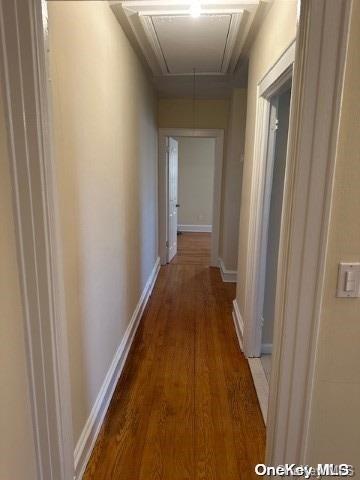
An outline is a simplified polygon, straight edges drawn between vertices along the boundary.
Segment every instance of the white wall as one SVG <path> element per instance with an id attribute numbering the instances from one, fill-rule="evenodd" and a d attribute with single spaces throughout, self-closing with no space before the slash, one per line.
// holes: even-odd
<path id="1" fill-rule="evenodd" d="M 346 62 L 344 90 L 341 106 L 340 126 L 336 156 L 335 178 L 333 190 L 330 227 L 326 257 L 325 282 L 321 312 L 320 328 L 317 339 L 316 372 L 311 406 L 310 433 L 306 461 L 313 465 L 319 462 L 342 463 L 354 464 L 356 473 L 355 478 L 360 478 L 360 319 L 360 299 L 337 298 L 335 294 L 336 290 L 338 263 L 342 261 L 360 261 L 360 87 L 360 58 L 359 54 L 360 34 L 360 2 L 354 0 L 349 43 Z"/>
<path id="2" fill-rule="evenodd" d="M 152 87 L 107 2 L 99 1 L 49 1 L 50 60 L 54 113 L 55 152 L 60 202 L 69 342 L 74 440 L 76 444 L 88 418 L 115 353 L 122 339 L 158 255 L 157 236 L 157 154 L 156 101 Z"/>
<path id="3" fill-rule="evenodd" d="M 0 478 L 4 480 L 37 480 L 36 463 L 28 387 L 22 312 L 15 243 L 14 221 L 12 205 L 9 164 L 6 133 L 2 97 L 0 87 L 0 216 L 1 220 L 0 239 L 0 334 L 1 341 L 0 356 L 0 383 L 1 387 L 0 402 Z"/>
<path id="4" fill-rule="evenodd" d="M 229 116 L 229 123 L 226 147 L 226 153 L 223 164 L 222 220 L 221 225 L 220 248 L 220 256 L 227 270 L 231 270 L 236 271 L 237 267 L 238 253 L 239 224 L 242 183 L 244 150 L 245 144 L 246 108 L 246 101 L 247 91 L 244 89 L 234 89 L 232 95 Z"/>
<path id="5" fill-rule="evenodd" d="M 178 210 L 178 225 L 212 225 L 213 188 L 214 180 L 215 152 L 215 139 L 211 138 L 203 138 L 177 137 L 179 147 L 178 154 L 178 202 L 180 206 Z"/>

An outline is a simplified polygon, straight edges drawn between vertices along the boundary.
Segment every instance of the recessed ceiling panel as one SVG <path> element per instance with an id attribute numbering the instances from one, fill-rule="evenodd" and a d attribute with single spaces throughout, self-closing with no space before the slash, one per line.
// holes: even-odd
<path id="1" fill-rule="evenodd" d="M 231 21 L 231 15 L 203 15 L 197 18 L 193 18 L 189 15 L 185 16 L 153 16 L 152 20 L 154 27 L 167 67 L 169 73 L 174 74 L 191 73 L 195 67 L 197 73 L 213 73 L 220 72 L 224 56 L 225 49 Z"/>

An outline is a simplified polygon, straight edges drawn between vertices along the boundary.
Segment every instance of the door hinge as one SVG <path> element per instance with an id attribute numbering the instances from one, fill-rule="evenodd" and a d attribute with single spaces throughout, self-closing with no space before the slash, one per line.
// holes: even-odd
<path id="1" fill-rule="evenodd" d="M 166 246 L 168 249 L 169 245 L 169 241 L 166 241 Z"/>

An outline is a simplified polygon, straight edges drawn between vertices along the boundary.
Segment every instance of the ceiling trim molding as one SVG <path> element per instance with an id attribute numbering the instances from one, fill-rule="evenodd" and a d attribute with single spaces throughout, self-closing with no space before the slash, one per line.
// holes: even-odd
<path id="1" fill-rule="evenodd" d="M 129 10 L 132 14 L 136 13 L 140 15 L 160 15 L 183 14 L 189 14 L 189 10 L 193 0 L 117 0 L 109 2 L 112 7 L 116 6 L 120 6 L 124 9 Z M 201 2 L 201 9 L 204 14 L 211 13 L 219 14 L 224 13 L 230 14 L 233 13 L 241 13 L 244 9 L 250 12 L 255 10 L 259 4 L 259 0 L 206 0 Z"/>
<path id="2" fill-rule="evenodd" d="M 226 41 L 224 55 L 221 68 L 221 72 L 225 74 L 228 70 L 231 58 L 233 57 L 234 53 L 235 42 L 238 35 L 240 24 L 241 24 L 242 12 L 241 13 L 233 14 L 231 16 L 231 20 L 227 39 Z"/>
<path id="3" fill-rule="evenodd" d="M 193 90 L 188 79 L 193 75 L 193 71 L 187 72 L 186 64 L 179 72 L 170 72 L 171 59 L 167 57 L 167 46 L 157 32 L 156 18 L 168 16 L 190 16 L 190 7 L 192 0 L 110 0 L 109 4 L 128 38 L 148 70 L 152 75 L 157 90 L 169 95 L 176 94 L 175 82 L 179 81 L 179 91 L 182 95 L 191 95 Z M 226 36 L 226 40 L 219 49 L 220 57 L 219 62 L 211 67 L 204 67 L 210 71 L 195 73 L 200 78 L 208 95 L 209 90 L 204 85 L 212 85 L 214 97 L 225 92 L 224 83 L 228 77 L 228 85 L 230 89 L 240 82 L 244 75 L 238 71 L 238 66 L 254 31 L 254 25 L 261 16 L 257 13 L 266 9 L 260 7 L 264 4 L 259 0 L 201 0 L 201 16 L 222 15 L 230 15 L 230 22 Z M 201 53 L 199 60 L 201 64 Z"/>
<path id="4" fill-rule="evenodd" d="M 140 15 L 139 18 L 142 25 L 147 38 L 152 48 L 159 63 L 161 70 L 164 75 L 168 74 L 169 72 L 162 50 L 151 18 L 150 16 Z"/>

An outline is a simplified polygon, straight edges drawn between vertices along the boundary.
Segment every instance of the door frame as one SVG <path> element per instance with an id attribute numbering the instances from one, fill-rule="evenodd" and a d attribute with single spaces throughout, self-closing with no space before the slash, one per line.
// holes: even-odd
<path id="1" fill-rule="evenodd" d="M 159 253 L 162 266 L 167 263 L 168 219 L 168 172 L 167 155 L 168 137 L 184 137 L 215 138 L 215 155 L 214 178 L 212 221 L 211 250 L 211 266 L 219 267 L 219 249 L 220 227 L 222 176 L 223 168 L 224 131 L 221 129 L 196 129 L 174 128 L 160 128 L 159 131 Z"/>
<path id="2" fill-rule="evenodd" d="M 309 438 L 313 388 L 315 380 L 315 363 L 324 283 L 325 265 L 335 167 L 336 149 L 339 127 L 340 111 L 352 0 L 339 0 L 330 2 L 326 0 L 302 0 L 300 4 L 292 90 L 292 101 L 289 128 L 287 166 L 285 179 L 278 265 L 273 346 L 267 426 L 266 463 L 274 465 L 287 463 L 306 464 L 310 461 Z"/>
<path id="3" fill-rule="evenodd" d="M 169 219 L 171 215 L 170 203 L 170 194 L 168 194 L 167 199 L 167 212 L 170 214 L 167 216 L 168 226 L 168 236 L 169 242 L 167 245 L 167 262 L 171 261 L 170 257 L 174 258 L 176 254 L 174 256 L 171 251 L 171 239 L 170 230 L 171 230 L 170 226 Z M 170 141 L 171 139 L 176 142 L 177 146 L 177 156 L 178 154 L 178 146 L 179 142 L 176 138 L 169 136 L 171 137 L 166 137 L 167 145 L 167 165 L 166 163 L 168 173 L 167 177 L 168 179 L 167 186 L 169 189 L 170 179 L 170 166 L 169 168 L 170 160 L 169 156 L 170 152 Z M 176 226 L 176 231 L 178 226 L 178 185 L 177 187 L 176 216 L 177 223 Z M 178 169 L 178 158 L 177 160 L 177 171 Z M 178 170 L 177 172 L 177 182 L 178 180 Z M 176 233 L 177 236 L 177 230 Z"/>
<path id="4" fill-rule="evenodd" d="M 257 91 L 257 104 L 254 149 L 254 167 L 252 179 L 250 204 L 252 213 L 249 222 L 248 253 L 246 268 L 246 287 L 245 294 L 243 344 L 244 352 L 247 357 L 257 357 L 261 356 L 262 342 L 263 314 L 262 310 L 265 288 L 267 245 L 268 232 L 267 228 L 269 220 L 272 180 L 274 161 L 274 152 L 269 155 L 269 149 L 273 148 L 269 141 L 271 101 L 274 96 L 280 93 L 292 78 L 295 58 L 295 39 L 258 84 Z"/>
<path id="5" fill-rule="evenodd" d="M 68 348 L 65 309 L 61 242 L 53 147 L 51 104 L 47 58 L 48 44 L 48 26 L 47 5 L 45 0 L 0 0 L 0 73 L 7 131 L 16 243 L 24 328 L 25 350 L 37 475 L 38 480 L 68 480 L 74 478 L 74 457 Z"/>

